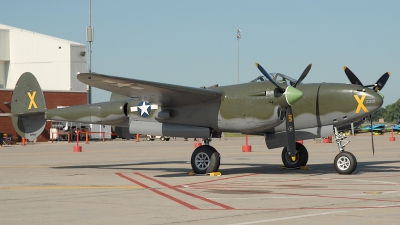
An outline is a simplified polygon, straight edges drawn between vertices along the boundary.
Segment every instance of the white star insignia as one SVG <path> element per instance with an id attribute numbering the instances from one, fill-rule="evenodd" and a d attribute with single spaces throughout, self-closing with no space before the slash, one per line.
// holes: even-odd
<path id="1" fill-rule="evenodd" d="M 141 111 L 141 116 L 146 113 L 148 115 L 149 115 L 148 108 L 149 110 L 150 104 L 146 105 L 146 101 L 145 103 L 144 101 L 142 105 L 138 105 L 138 107 Z"/>
<path id="2" fill-rule="evenodd" d="M 148 102 L 143 101 L 139 103 L 138 106 L 134 106 L 130 107 L 131 112 L 139 112 L 141 117 L 146 117 L 150 115 L 151 110 L 156 109 L 158 109 L 158 105 L 150 105 L 150 103 Z"/>

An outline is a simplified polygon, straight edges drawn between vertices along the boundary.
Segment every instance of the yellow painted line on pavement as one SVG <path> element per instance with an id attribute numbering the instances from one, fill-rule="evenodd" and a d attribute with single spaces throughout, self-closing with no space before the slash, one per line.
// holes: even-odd
<path id="1" fill-rule="evenodd" d="M 11 165 L 7 166 L 0 166 L 0 168 L 48 168 L 53 166 L 50 165 L 46 166 L 42 165 L 43 166 L 39 165 Z"/>
<path id="2" fill-rule="evenodd" d="M 180 166 L 185 165 L 190 164 L 190 162 L 186 163 L 184 162 L 180 164 L 171 164 L 167 163 L 163 164 L 139 164 L 141 163 L 136 164 L 132 163 L 131 165 L 120 165 L 122 166 L 117 165 L 113 165 L 107 166 L 108 165 L 100 166 L 98 167 L 101 168 L 105 168 L 109 167 L 113 168 L 124 167 L 136 167 L 149 168 L 160 167 L 169 168 L 182 167 Z M 76 165 L 63 165 L 59 164 L 61 165 L 7 165 L 0 166 L 0 168 L 42 168 L 61 167 L 66 167 L 70 166 L 73 167 Z"/>
<path id="3" fill-rule="evenodd" d="M 9 187 L 0 187 L 0 190 L 49 190 L 54 189 L 52 190 L 63 189 L 135 189 L 144 188 L 140 186 L 11 186 Z"/>

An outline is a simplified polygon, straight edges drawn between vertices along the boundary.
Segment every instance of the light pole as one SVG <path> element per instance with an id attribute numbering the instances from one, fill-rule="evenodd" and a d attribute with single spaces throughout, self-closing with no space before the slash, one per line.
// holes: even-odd
<path id="1" fill-rule="evenodd" d="M 245 145 L 242 146 L 242 152 L 251 152 L 251 145 L 248 145 L 248 134 L 246 134 L 245 137 Z M 239 83 L 239 39 L 241 39 L 241 29 L 238 29 L 237 32 L 237 36 L 238 50 L 237 54 L 238 60 L 238 85 Z"/>
<path id="2" fill-rule="evenodd" d="M 241 29 L 238 29 L 237 32 L 237 42 L 238 46 L 237 50 L 238 50 L 237 54 L 238 60 L 238 85 L 239 83 L 239 39 L 241 39 Z"/>
<path id="3" fill-rule="evenodd" d="M 88 55 L 88 65 L 87 72 L 91 73 L 91 68 L 92 54 L 91 43 L 92 43 L 94 39 L 93 34 L 94 36 L 94 29 L 95 28 L 91 27 L 91 0 L 89 0 L 89 25 L 86 29 L 86 37 L 88 44 L 88 51 L 87 49 Z M 87 85 L 88 97 L 87 101 L 89 105 L 90 103 L 91 105 L 92 97 L 91 99 L 92 93 L 91 86 Z"/>

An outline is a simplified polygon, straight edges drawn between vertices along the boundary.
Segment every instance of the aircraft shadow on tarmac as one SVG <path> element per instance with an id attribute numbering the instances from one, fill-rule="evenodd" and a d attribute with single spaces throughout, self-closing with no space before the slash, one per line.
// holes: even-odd
<path id="1" fill-rule="evenodd" d="M 153 171 L 168 172 L 168 174 L 154 176 L 157 177 L 178 177 L 187 176 L 191 169 L 190 163 L 186 161 L 160 161 L 158 162 L 150 162 L 114 164 L 80 165 L 68 166 L 50 167 L 54 169 L 107 169 L 137 171 Z M 337 174 L 333 167 L 333 163 L 317 164 L 310 164 L 308 170 L 292 169 L 281 169 L 279 164 L 253 164 L 249 163 L 245 164 L 227 163 L 222 163 L 219 171 L 224 175 L 226 175 L 256 173 L 263 174 L 285 174 L 289 173 L 314 174 Z M 354 174 L 372 173 L 391 172 L 396 172 L 400 173 L 400 166 L 389 165 L 393 163 L 399 163 L 400 159 L 395 161 L 386 161 L 364 162 L 358 162 L 358 166 Z M 173 163 L 177 167 L 175 168 L 170 167 Z M 153 166 L 155 167 L 148 167 Z"/>

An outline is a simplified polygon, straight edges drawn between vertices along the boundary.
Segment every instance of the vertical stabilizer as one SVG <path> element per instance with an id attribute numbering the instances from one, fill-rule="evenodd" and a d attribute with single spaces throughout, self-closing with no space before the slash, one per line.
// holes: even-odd
<path id="1" fill-rule="evenodd" d="M 17 82 L 17 83 L 13 92 L 11 106 L 12 122 L 15 130 L 21 137 L 26 138 L 32 141 L 38 137 L 43 131 L 45 126 L 46 121 L 44 113 L 46 109 L 46 106 L 44 96 L 39 84 L 36 78 L 32 73 L 27 72 L 22 74 Z"/>

